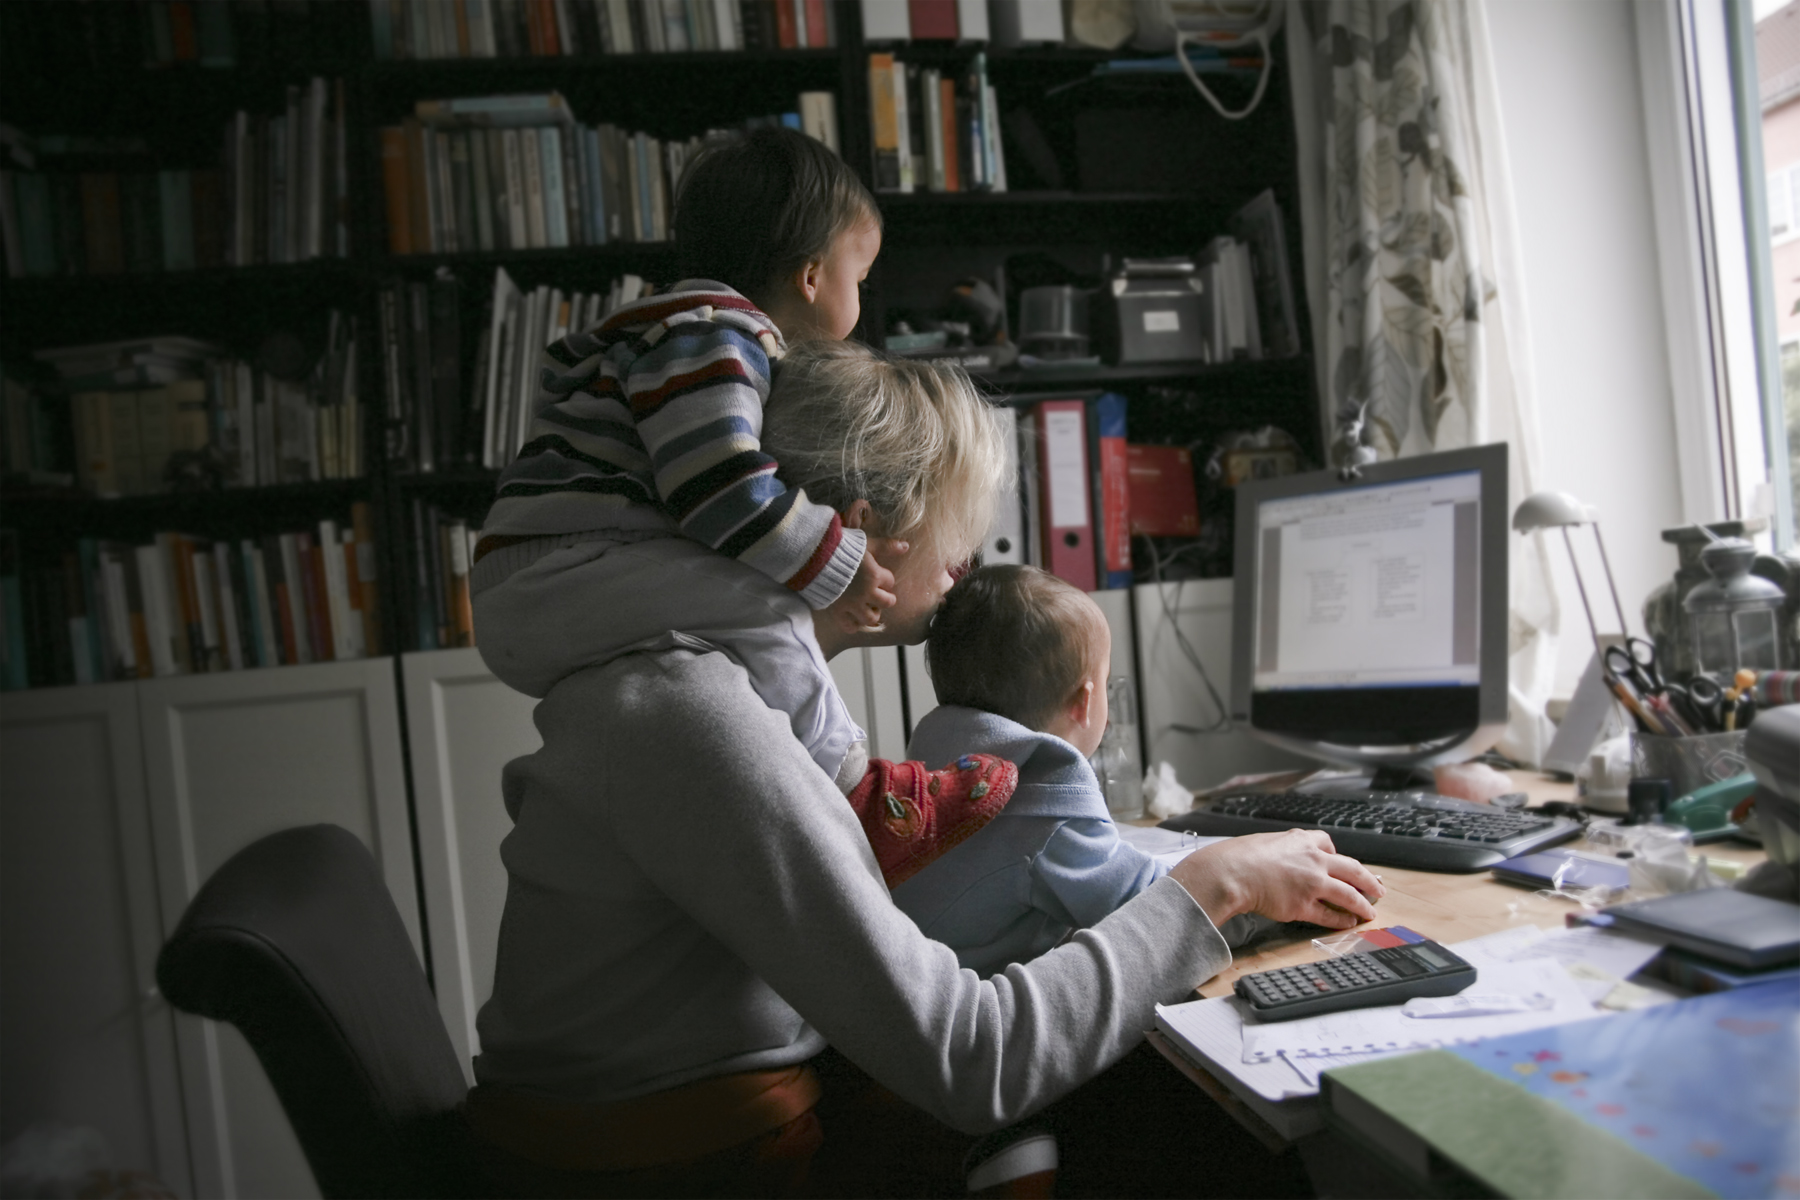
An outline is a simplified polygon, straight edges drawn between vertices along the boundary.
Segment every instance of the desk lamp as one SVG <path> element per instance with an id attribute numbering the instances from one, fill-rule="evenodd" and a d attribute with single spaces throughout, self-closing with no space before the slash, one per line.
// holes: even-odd
<path id="1" fill-rule="evenodd" d="M 1594 641 L 1596 656 L 1604 662 L 1604 650 L 1589 600 L 1588 592 L 1569 532 L 1571 526 L 1587 525 L 1592 528 L 1619 623 L 1620 637 L 1629 633 L 1596 514 L 1590 507 L 1566 492 L 1545 491 L 1528 496 L 1515 510 L 1511 526 L 1520 534 L 1550 528 L 1560 529 Z"/>

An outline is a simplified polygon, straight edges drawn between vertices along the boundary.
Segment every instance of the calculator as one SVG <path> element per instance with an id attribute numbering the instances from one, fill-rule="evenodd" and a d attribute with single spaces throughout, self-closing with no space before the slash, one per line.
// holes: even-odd
<path id="1" fill-rule="evenodd" d="M 1398 1004 L 1415 997 L 1441 997 L 1460 993 L 1477 979 L 1477 969 L 1438 943 L 1429 940 L 1239 977 L 1234 989 L 1260 1021 L 1274 1022 L 1356 1008 Z"/>

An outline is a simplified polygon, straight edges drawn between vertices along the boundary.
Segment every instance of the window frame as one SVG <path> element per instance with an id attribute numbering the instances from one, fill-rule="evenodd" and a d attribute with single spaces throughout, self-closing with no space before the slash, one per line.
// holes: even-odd
<path id="1" fill-rule="evenodd" d="M 1778 548 L 1794 545 L 1794 506 L 1784 450 L 1786 437 L 1769 265 L 1772 245 L 1754 65 L 1754 26 L 1749 0 L 1664 0 L 1633 5 L 1664 306 L 1683 517 L 1694 523 L 1770 515 L 1770 541 Z M 1747 102 L 1757 124 L 1741 134 L 1739 116 Z M 1734 60 L 1752 64 L 1747 80 L 1734 70 Z"/>

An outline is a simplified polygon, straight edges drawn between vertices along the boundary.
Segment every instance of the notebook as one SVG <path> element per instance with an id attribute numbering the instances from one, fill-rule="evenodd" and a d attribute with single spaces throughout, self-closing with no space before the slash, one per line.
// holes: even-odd
<path id="1" fill-rule="evenodd" d="M 1554 1026 L 1452 1048 L 1346 1066 L 1326 1072 L 1322 1099 L 1328 1122 L 1381 1154 L 1431 1194 L 1459 1194 L 1444 1173 L 1473 1178 L 1485 1194 L 1552 1197 L 1763 1197 L 1789 1194 L 1800 1177 L 1800 1141 L 1793 1134 L 1793 1115 L 1800 1104 L 1800 1075 L 1792 1068 L 1800 1049 L 1800 992 L 1775 982 L 1590 1021 Z"/>
<path id="2" fill-rule="evenodd" d="M 1625 889 L 1630 883 L 1629 868 L 1623 861 L 1602 859 L 1562 849 L 1553 849 L 1510 858 L 1495 864 L 1491 869 L 1495 877 L 1506 882 L 1541 888 L 1555 886 L 1558 871 L 1563 871 L 1560 886 L 1566 889 L 1600 886 Z"/>
<path id="3" fill-rule="evenodd" d="M 1680 893 L 1609 907 L 1601 913 L 1615 929 L 1651 938 L 1724 963 L 1749 968 L 1769 967 L 1800 961 L 1800 906 L 1727 888 Z"/>

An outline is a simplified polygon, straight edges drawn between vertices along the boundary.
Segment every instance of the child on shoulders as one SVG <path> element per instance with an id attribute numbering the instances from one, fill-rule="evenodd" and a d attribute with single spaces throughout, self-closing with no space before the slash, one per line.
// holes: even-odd
<path id="1" fill-rule="evenodd" d="M 951 754 L 973 765 L 929 770 L 921 763 L 874 762 L 829 673 L 814 621 L 848 632 L 881 626 L 896 602 L 894 574 L 878 558 L 903 561 L 912 547 L 900 538 L 873 537 L 805 489 L 761 444 L 766 408 L 775 394 L 834 386 L 874 415 L 894 389 L 957 389 L 963 407 L 985 410 L 960 372 L 894 363 L 843 342 L 860 320 L 860 285 L 881 247 L 880 211 L 853 171 L 821 143 L 789 129 L 763 129 L 711 143 L 684 174 L 673 230 L 684 280 L 546 348 L 529 438 L 502 474 L 470 576 L 478 647 L 490 671 L 515 690 L 542 698 L 563 678 L 630 653 L 683 645 L 730 654 L 764 702 L 788 716 L 793 733 L 856 808 L 889 882 L 903 878 L 991 816 L 1009 797 L 1016 771 L 992 756 Z M 860 454 L 869 431 L 851 429 L 827 458 Z M 999 433 L 984 425 L 977 440 L 999 461 Z M 888 531 L 926 527 L 921 513 Z M 915 457 L 930 447 L 903 444 L 895 454 Z"/>

